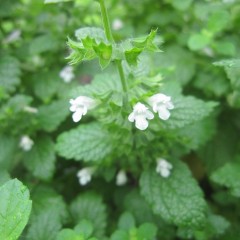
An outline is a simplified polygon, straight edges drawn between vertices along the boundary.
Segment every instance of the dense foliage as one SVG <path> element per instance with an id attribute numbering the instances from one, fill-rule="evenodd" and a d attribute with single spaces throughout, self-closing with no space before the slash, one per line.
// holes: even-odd
<path id="1" fill-rule="evenodd" d="M 236 0 L 195 1 L 191 0 L 83 0 L 16 0 L 2 0 L 0 10 L 0 209 L 0 239 L 7 240 L 25 239 L 34 240 L 149 240 L 189 239 L 204 240 L 210 239 L 231 240 L 240 239 L 240 151 L 239 147 L 240 113 L 240 2 Z"/>

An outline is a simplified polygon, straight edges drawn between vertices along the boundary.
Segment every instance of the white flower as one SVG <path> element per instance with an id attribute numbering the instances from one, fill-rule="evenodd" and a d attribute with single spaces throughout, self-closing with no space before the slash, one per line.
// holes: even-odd
<path id="1" fill-rule="evenodd" d="M 118 186 L 122 186 L 126 184 L 128 179 L 125 171 L 124 170 L 120 170 L 117 175 L 116 178 L 116 185 Z"/>
<path id="2" fill-rule="evenodd" d="M 148 108 L 143 104 L 139 102 L 134 106 L 133 111 L 128 117 L 128 119 L 130 122 L 134 122 L 135 120 L 135 124 L 136 128 L 141 129 L 139 130 L 144 130 L 148 127 L 148 123 L 147 119 L 150 120 L 154 118 L 154 116 L 152 112 L 148 110 Z"/>
<path id="3" fill-rule="evenodd" d="M 78 171 L 77 175 L 80 185 L 84 186 L 85 185 L 90 182 L 92 178 L 92 174 L 94 173 L 94 168 L 90 167 L 85 167 L 87 168 L 84 168 Z"/>
<path id="4" fill-rule="evenodd" d="M 117 30 L 115 31 L 122 29 L 123 28 L 123 24 L 122 20 L 121 20 L 117 18 L 118 19 L 114 19 L 112 25 L 113 30 Z"/>
<path id="5" fill-rule="evenodd" d="M 169 119 L 170 115 L 170 111 L 168 110 L 174 109 L 174 106 L 171 100 L 171 97 L 160 93 L 154 95 L 148 99 L 149 104 L 152 106 L 154 112 L 158 113 L 160 119 L 165 120 Z"/>
<path id="6" fill-rule="evenodd" d="M 173 168 L 171 163 L 170 163 L 164 159 L 157 159 L 157 161 L 156 172 L 160 174 L 161 176 L 165 178 L 169 177 L 172 169 Z"/>
<path id="7" fill-rule="evenodd" d="M 71 81 L 75 76 L 73 72 L 73 67 L 71 66 L 65 66 L 61 71 L 59 75 L 63 80 L 63 81 L 67 83 L 71 82 Z"/>
<path id="8" fill-rule="evenodd" d="M 24 135 L 23 135 L 20 140 L 19 147 L 23 149 L 25 151 L 30 151 L 34 143 L 32 139 L 30 138 L 28 137 L 30 136 Z"/>
<path id="9" fill-rule="evenodd" d="M 33 107 L 27 106 L 26 106 L 22 109 L 26 112 L 37 114 L 38 113 L 38 109 Z"/>
<path id="10" fill-rule="evenodd" d="M 70 111 L 74 112 L 72 116 L 74 122 L 76 122 L 80 121 L 83 115 L 86 115 L 87 111 L 90 109 L 94 108 L 96 105 L 96 101 L 94 99 L 84 96 L 80 96 L 75 99 L 71 99 L 70 102 L 71 106 L 70 107 Z"/>
<path id="11" fill-rule="evenodd" d="M 15 30 L 12 32 L 4 39 L 4 43 L 11 43 L 18 40 L 19 39 L 20 39 L 21 34 L 21 30 L 17 29 L 18 30 Z"/>

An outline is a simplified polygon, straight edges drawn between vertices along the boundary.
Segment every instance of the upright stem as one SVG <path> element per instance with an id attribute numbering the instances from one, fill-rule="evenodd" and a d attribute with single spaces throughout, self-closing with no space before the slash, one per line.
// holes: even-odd
<path id="1" fill-rule="evenodd" d="M 110 26 L 108 14 L 106 6 L 104 0 L 99 0 L 101 11 L 102 19 L 105 32 L 107 40 L 112 43 L 114 43 L 114 39 L 112 35 L 111 27 Z M 122 61 L 120 60 L 117 61 L 117 66 L 119 74 L 121 81 L 122 87 L 124 92 L 127 92 L 127 84 L 124 73 L 122 65 Z"/>

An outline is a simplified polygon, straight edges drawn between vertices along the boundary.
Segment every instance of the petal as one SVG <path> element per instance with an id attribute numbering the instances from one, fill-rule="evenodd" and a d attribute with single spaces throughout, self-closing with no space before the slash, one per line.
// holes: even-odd
<path id="1" fill-rule="evenodd" d="M 71 105 L 73 106 L 69 106 L 71 107 L 69 108 L 71 112 L 75 112 L 77 109 L 75 105 Z"/>
<path id="2" fill-rule="evenodd" d="M 83 113 L 82 115 L 82 111 L 75 111 L 77 112 L 73 113 L 72 118 L 74 122 L 79 122 L 81 120 Z"/>
<path id="3" fill-rule="evenodd" d="M 140 129 L 138 130 L 143 130 L 147 129 L 148 125 L 148 121 L 143 117 L 137 117 L 135 120 L 135 124 L 136 128 Z"/>
<path id="4" fill-rule="evenodd" d="M 170 170 L 168 169 L 162 169 L 160 173 L 161 176 L 165 178 L 169 177 L 170 174 Z"/>
<path id="5" fill-rule="evenodd" d="M 170 101 L 165 104 L 167 108 L 171 110 L 172 109 L 174 109 L 174 106 L 172 102 Z"/>
<path id="6" fill-rule="evenodd" d="M 166 107 L 165 106 L 162 106 L 158 107 L 158 114 L 160 119 L 165 120 L 169 119 L 170 115 L 170 113 Z"/>
<path id="7" fill-rule="evenodd" d="M 133 112 L 128 116 L 128 120 L 131 122 L 134 122 L 135 118 L 135 116 Z"/>
<path id="8" fill-rule="evenodd" d="M 154 116 L 152 112 L 148 110 L 146 112 L 146 118 L 150 120 L 154 118 Z"/>

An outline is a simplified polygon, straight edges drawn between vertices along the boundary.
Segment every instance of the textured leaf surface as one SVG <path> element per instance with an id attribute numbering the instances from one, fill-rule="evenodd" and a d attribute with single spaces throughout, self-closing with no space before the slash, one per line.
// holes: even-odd
<path id="1" fill-rule="evenodd" d="M 5 56 L 0 58 L 0 86 L 4 88 L 7 92 L 13 92 L 16 88 L 16 86 L 20 83 L 20 79 L 19 76 L 21 72 L 20 71 L 19 63 L 17 59 L 14 58 L 9 56 Z"/>
<path id="2" fill-rule="evenodd" d="M 88 194 L 83 194 L 78 196 L 72 203 L 70 207 L 70 210 L 75 222 L 78 223 L 82 220 L 86 220 L 90 221 L 93 225 L 94 231 L 93 230 L 93 235 L 97 237 L 102 237 L 104 234 L 106 226 L 106 208 L 102 201 L 101 197 L 95 194 L 87 193 Z"/>
<path id="3" fill-rule="evenodd" d="M 197 99 L 193 97 L 180 97 L 180 98 L 173 100 L 174 105 L 174 109 L 171 111 L 171 115 L 168 121 L 166 121 L 162 123 L 165 128 L 170 128 L 172 129 L 176 128 L 180 128 L 192 123 L 199 121 L 206 117 L 212 112 L 214 108 L 218 104 L 215 102 L 205 102 L 201 100 Z"/>
<path id="4" fill-rule="evenodd" d="M 62 101 L 55 101 L 53 102 L 49 105 L 43 106 L 39 108 L 38 117 L 40 128 L 48 132 L 51 132 L 57 129 L 59 125 L 63 122 L 70 113 L 69 109 L 69 105 L 68 101 L 64 100 L 60 100 Z"/>
<path id="5" fill-rule="evenodd" d="M 21 182 L 16 179 L 9 181 L 0 187 L 0 239 L 9 240 L 17 240 L 24 228 L 27 223 L 30 214 L 32 203 L 29 197 L 29 191 Z"/>
<path id="6" fill-rule="evenodd" d="M 24 163 L 28 170 L 36 177 L 43 180 L 47 180 L 51 178 L 54 172 L 55 168 L 55 161 L 54 144 L 50 138 L 48 137 L 43 137 L 38 140 L 34 143 L 33 147 L 30 152 L 25 155 Z"/>
<path id="7" fill-rule="evenodd" d="M 234 163 L 228 163 L 226 164 L 222 167 L 216 170 L 211 176 L 212 181 L 216 182 L 218 184 L 226 187 L 230 189 L 231 194 L 237 197 L 240 197 L 240 163 L 238 162 Z"/>
<path id="8" fill-rule="evenodd" d="M 80 160 L 89 161 L 96 161 L 104 159 L 108 154 L 110 154 L 113 149 L 113 144 L 108 132 L 102 128 L 104 127 L 97 123 L 86 124 L 88 125 L 82 124 L 77 128 L 65 133 L 61 134 L 58 138 L 56 148 L 60 156 L 62 156 L 68 159 L 74 159 L 78 161 Z"/>
<path id="9" fill-rule="evenodd" d="M 179 226 L 185 226 L 192 227 L 201 228 L 205 222 L 205 215 L 206 203 L 203 197 L 203 194 L 196 181 L 192 178 L 191 174 L 186 165 L 179 161 L 174 161 L 172 171 L 170 177 L 166 178 L 162 178 L 160 175 L 155 172 L 155 169 L 146 171 L 142 174 L 140 181 L 141 193 L 146 199 L 148 203 L 152 206 L 154 213 L 159 215 L 168 222 L 175 224 Z"/>

